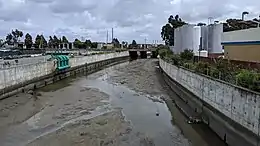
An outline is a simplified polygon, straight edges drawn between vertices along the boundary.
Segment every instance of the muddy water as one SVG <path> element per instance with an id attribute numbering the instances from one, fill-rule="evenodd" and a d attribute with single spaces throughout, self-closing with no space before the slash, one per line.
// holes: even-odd
<path id="1" fill-rule="evenodd" d="M 176 96 L 169 91 L 156 71 L 156 60 L 138 60 L 113 66 L 88 76 L 79 76 L 75 78 L 70 78 L 46 87 L 39 90 L 40 95 L 35 99 L 29 95 L 18 95 L 3 101 L 1 104 L 9 108 L 2 108 L 0 112 L 0 120 L 5 122 L 0 122 L 0 140 L 1 146 L 17 146 L 21 145 L 46 146 L 62 146 L 77 145 L 97 146 L 101 145 L 120 146 L 184 146 L 193 145 L 201 146 L 224 145 L 216 136 L 204 126 L 196 125 L 188 125 L 186 119 L 176 107 L 171 103 L 171 96 Z"/>

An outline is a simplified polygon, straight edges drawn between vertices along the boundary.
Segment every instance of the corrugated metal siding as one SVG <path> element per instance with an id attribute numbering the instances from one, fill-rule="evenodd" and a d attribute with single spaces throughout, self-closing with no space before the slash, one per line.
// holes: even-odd
<path id="1" fill-rule="evenodd" d="M 222 43 L 229 42 L 247 42 L 256 41 L 260 41 L 260 28 L 250 28 L 252 29 L 247 29 L 235 31 L 227 32 L 223 33 L 222 38 Z"/>

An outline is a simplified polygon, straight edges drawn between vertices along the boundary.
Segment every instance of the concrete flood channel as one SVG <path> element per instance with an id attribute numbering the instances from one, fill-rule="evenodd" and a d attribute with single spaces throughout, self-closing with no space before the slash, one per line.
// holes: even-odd
<path id="1" fill-rule="evenodd" d="M 1 101 L 0 106 L 0 146 L 24 146 L 22 145 L 34 146 L 104 146 L 187 146 L 191 145 L 198 146 L 220 146 L 225 145 L 216 135 L 203 124 L 188 124 L 187 119 L 172 101 L 174 95 L 163 81 L 162 76 L 157 68 L 158 60 L 154 59 L 140 59 L 111 66 L 90 75 L 81 75 L 65 79 L 37 90 L 37 96 L 33 96 L 25 93 L 14 96 Z"/>

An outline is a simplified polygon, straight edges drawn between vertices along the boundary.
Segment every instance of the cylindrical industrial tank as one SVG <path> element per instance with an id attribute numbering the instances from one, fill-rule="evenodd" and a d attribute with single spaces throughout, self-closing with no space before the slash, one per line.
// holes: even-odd
<path id="1" fill-rule="evenodd" d="M 180 28 L 176 28 L 174 31 L 174 48 L 173 52 L 175 53 L 179 53 L 180 47 L 180 42 L 181 44 L 180 40 L 180 36 L 181 38 L 180 33 Z"/>
<path id="2" fill-rule="evenodd" d="M 213 40 L 214 42 L 213 37 L 214 33 L 213 35 L 214 24 L 211 24 L 207 26 L 208 30 L 208 42 L 207 46 L 208 48 L 207 49 L 208 53 L 212 53 L 213 51 Z"/>
<path id="3" fill-rule="evenodd" d="M 212 47 L 212 51 L 209 53 L 222 53 L 222 47 L 221 42 L 223 30 L 223 24 L 214 24 L 213 27 L 213 38 Z"/>
<path id="4" fill-rule="evenodd" d="M 206 26 L 201 26 L 201 31 L 202 43 L 201 41 L 202 48 L 201 46 L 202 50 L 208 50 L 208 27 Z"/>
<path id="5" fill-rule="evenodd" d="M 200 42 L 201 34 L 201 27 L 199 26 L 194 26 L 193 31 L 193 48 L 192 46 L 193 52 L 194 52 L 198 51 L 200 47 L 201 41 Z"/>
<path id="6" fill-rule="evenodd" d="M 182 52 L 186 49 L 190 49 L 193 50 L 193 39 L 194 25 L 184 25 L 182 28 L 182 37 L 183 35 L 182 40 L 182 46 L 181 50 L 182 48 L 181 52 Z"/>

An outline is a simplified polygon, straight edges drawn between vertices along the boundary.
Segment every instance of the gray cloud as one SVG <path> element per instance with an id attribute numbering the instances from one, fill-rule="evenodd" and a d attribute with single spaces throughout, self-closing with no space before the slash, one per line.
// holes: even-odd
<path id="1" fill-rule="evenodd" d="M 51 5 L 50 3 L 50 9 L 55 13 L 79 13 L 92 9 L 94 9 L 96 5 L 92 3 L 86 3 L 82 1 L 84 0 L 58 0 L 54 1 Z"/>
<path id="2" fill-rule="evenodd" d="M 39 33 L 43 33 L 47 36 L 56 34 L 58 36 L 66 35 L 71 41 L 76 37 L 90 38 L 95 41 L 106 41 L 106 33 L 109 29 L 109 36 L 111 41 L 111 28 L 114 27 L 114 36 L 118 38 L 120 41 L 125 40 L 130 42 L 134 39 L 143 44 L 145 36 L 151 43 L 154 40 L 161 40 L 160 35 L 161 27 L 166 23 L 169 16 L 179 14 L 182 19 L 191 23 L 202 22 L 207 23 L 207 18 L 212 17 L 217 20 L 224 20 L 228 18 L 241 18 L 241 11 L 248 11 L 251 13 L 245 18 L 249 19 L 258 16 L 260 13 L 260 1 L 256 0 L 249 0 L 245 1 L 239 0 L 219 0 L 217 1 L 209 0 L 127 0 L 52 0 L 0 0 L 0 26 L 1 24 L 0 34 L 1 38 L 4 38 L 6 34 L 12 29 L 18 28 L 24 31 L 24 34 L 28 32 L 34 35 Z"/>
<path id="3" fill-rule="evenodd" d="M 0 20 L 7 21 L 21 21 L 26 22 L 28 18 L 28 16 L 26 16 L 27 14 L 26 12 L 21 10 L 22 11 L 16 10 L 10 10 L 12 11 L 8 10 L 0 10 Z"/>
<path id="4" fill-rule="evenodd" d="M 26 0 L 30 2 L 41 3 L 51 3 L 55 1 L 56 0 Z"/>

